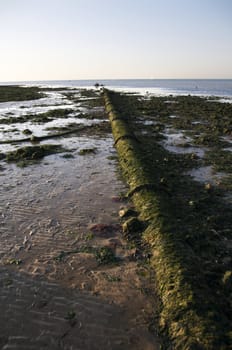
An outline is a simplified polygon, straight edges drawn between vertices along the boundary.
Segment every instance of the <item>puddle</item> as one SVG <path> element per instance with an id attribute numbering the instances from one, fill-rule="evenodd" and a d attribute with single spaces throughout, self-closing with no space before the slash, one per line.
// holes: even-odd
<path id="1" fill-rule="evenodd" d="M 232 103 L 232 98 L 221 98 L 217 100 L 212 100 L 212 102 L 216 102 L 227 103 Z"/>
<path id="2" fill-rule="evenodd" d="M 168 100 L 164 101 L 164 103 L 169 104 L 176 104 L 180 103 L 177 101 L 171 100 Z"/>
<path id="3" fill-rule="evenodd" d="M 16 116 L 28 114 L 36 114 L 49 111 L 49 110 L 69 108 L 75 108 L 74 104 L 63 95 L 63 94 L 55 92 L 47 92 L 48 97 L 42 98 L 37 100 L 33 100 L 8 102 L 4 102 L 0 103 L 0 117 L 8 117 L 10 112 L 12 116 Z"/>
<path id="4" fill-rule="evenodd" d="M 196 154 L 199 158 L 203 158 L 205 154 L 205 150 L 204 150 L 200 148 L 190 146 L 186 147 L 176 146 L 170 145 L 164 142 L 160 142 L 160 143 L 164 148 L 170 152 L 180 154 Z"/>
<path id="5" fill-rule="evenodd" d="M 192 121 L 192 125 L 196 125 L 205 124 L 205 123 L 198 121 Z"/>
<path id="6" fill-rule="evenodd" d="M 140 118 L 142 119 L 137 118 L 136 123 L 141 124 L 147 126 L 151 126 L 156 125 L 159 123 L 153 119 L 149 119 L 149 116 L 145 116 L 144 114 L 143 118 Z"/>
<path id="7" fill-rule="evenodd" d="M 232 147 L 228 148 L 223 148 L 224 151 L 227 151 L 232 152 Z"/>
<path id="8" fill-rule="evenodd" d="M 205 154 L 205 150 L 202 148 L 191 146 L 192 139 L 189 137 L 184 135 L 183 131 L 178 131 L 170 128 L 166 128 L 165 132 L 161 134 L 167 138 L 159 144 L 165 148 L 165 149 L 171 152 L 181 154 L 190 154 L 195 153 L 198 157 L 203 158 Z"/>
<path id="9" fill-rule="evenodd" d="M 106 120 L 101 115 L 101 113 L 104 117 L 104 106 L 88 107 L 87 103 L 84 107 L 79 102 L 75 104 L 67 98 L 65 94 L 67 91 L 62 94 L 61 92 L 48 92 L 46 93 L 48 97 L 30 101 L 8 102 L 0 103 L 0 118 L 13 117 L 18 117 L 28 115 L 37 115 L 58 109 L 68 109 L 75 110 L 65 117 L 55 119 L 47 122 L 42 120 L 42 123 L 37 123 L 32 120 L 29 120 L 25 122 L 15 122 L 11 124 L 1 124 L 0 131 L 0 135 L 1 141 L 5 141 L 13 139 L 17 140 L 26 137 L 23 133 L 24 129 L 28 129 L 36 136 L 45 136 L 51 133 L 51 131 L 47 129 L 55 127 L 57 128 L 66 126 L 72 123 L 88 126 L 98 124 Z M 86 113 L 93 116 L 89 119 L 82 117 L 78 118 L 79 113 Z M 11 150 L 15 147 L 0 147 L 0 151 L 7 148 Z M 83 100 L 87 102 L 94 99 L 88 97 Z M 81 96 L 79 92 L 77 96 Z M 54 118 L 53 114 L 51 118 Z"/>
<path id="10" fill-rule="evenodd" d="M 223 136 L 220 138 L 224 141 L 229 142 L 227 143 L 232 143 L 232 137 L 230 136 Z"/>
<path id="11" fill-rule="evenodd" d="M 213 170 L 212 166 L 204 166 L 206 167 L 201 167 L 196 169 L 192 169 L 192 170 L 185 173 L 187 175 L 189 175 L 193 177 L 196 181 L 204 183 L 209 183 L 213 185 L 218 185 L 223 177 L 227 175 L 226 174 L 221 172 L 219 173 L 215 173 Z"/>
<path id="12" fill-rule="evenodd" d="M 185 136 L 183 131 L 181 131 L 175 130 L 171 128 L 166 128 L 164 133 L 162 133 L 166 138 L 167 140 L 165 141 L 169 144 L 173 144 L 177 145 L 190 142 L 193 140 L 189 137 Z"/>
<path id="13" fill-rule="evenodd" d="M 144 122 L 143 120 L 143 125 L 149 126 L 154 125 L 154 121 L 152 120 L 145 120 Z"/>
<path id="14" fill-rule="evenodd" d="M 9 126 L 7 125 L 2 127 L 0 131 L 0 135 L 1 141 L 6 141 L 11 139 L 15 140 L 27 137 L 23 133 L 24 129 L 29 129 L 33 135 L 38 136 L 44 136 L 48 135 L 52 133 L 54 134 L 59 132 L 59 130 L 49 130 L 49 128 L 59 128 L 67 126 L 70 124 L 77 124 L 76 127 L 83 125 L 84 126 L 89 126 L 99 124 L 106 120 L 93 119 L 89 120 L 84 118 L 73 117 L 72 116 L 65 118 L 58 118 L 49 122 L 41 124 L 36 124 L 32 122 L 19 123 L 15 123 Z M 0 143 L 0 150 L 2 149 L 2 145 Z"/>

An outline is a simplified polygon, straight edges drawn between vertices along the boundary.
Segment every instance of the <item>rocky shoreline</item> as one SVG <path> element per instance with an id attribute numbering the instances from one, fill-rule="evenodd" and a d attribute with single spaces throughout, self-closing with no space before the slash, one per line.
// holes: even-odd
<path id="1" fill-rule="evenodd" d="M 126 181 L 129 186 L 129 194 L 139 214 L 138 219 L 144 228 L 141 239 L 150 245 L 151 263 L 155 271 L 158 294 L 160 298 L 160 310 L 159 319 L 160 329 L 170 337 L 174 349 L 228 349 L 231 343 L 231 261 L 231 202 L 226 200 L 232 194 L 230 185 L 232 152 L 223 150 L 225 146 L 229 147 L 229 140 L 224 144 L 225 139 L 231 137 L 232 126 L 230 117 L 231 105 L 222 105 L 209 99 L 192 97 L 171 97 L 166 98 L 152 97 L 147 99 L 134 95 L 127 95 L 105 90 L 105 103 L 109 116 L 121 167 Z M 212 166 L 214 171 L 220 170 L 225 173 L 216 183 L 209 177 L 198 183 L 192 176 L 185 174 L 206 164 Z M 176 151 L 172 152 L 165 147 L 168 137 L 163 133 L 166 127 L 171 129 L 174 122 L 176 128 L 171 132 L 177 134 L 181 142 L 170 144 Z M 194 129 L 196 125 L 199 133 L 199 124 L 201 133 L 196 135 L 197 142 L 203 147 L 207 147 L 207 155 L 201 158 L 194 150 L 198 147 L 193 144 L 188 136 L 197 133 Z M 206 118 L 213 118 L 214 122 L 209 122 Z"/>

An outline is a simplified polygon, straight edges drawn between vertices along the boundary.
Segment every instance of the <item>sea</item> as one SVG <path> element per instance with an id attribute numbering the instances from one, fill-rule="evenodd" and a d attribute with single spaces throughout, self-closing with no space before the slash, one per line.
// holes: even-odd
<path id="1" fill-rule="evenodd" d="M 0 85 L 17 85 L 36 86 L 34 85 L 49 87 L 92 88 L 93 88 L 96 83 L 100 84 L 107 88 L 120 91 L 134 92 L 144 94 L 152 94 L 160 96 L 175 95 L 184 95 L 207 96 L 213 96 L 218 97 L 232 103 L 232 79 L 118 79 L 114 80 L 112 79 L 104 80 L 101 79 L 97 80 L 58 80 L 36 81 L 0 82 Z"/>

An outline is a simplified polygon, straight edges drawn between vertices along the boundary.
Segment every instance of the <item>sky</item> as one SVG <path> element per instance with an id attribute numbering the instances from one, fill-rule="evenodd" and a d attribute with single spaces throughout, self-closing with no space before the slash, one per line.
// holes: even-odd
<path id="1" fill-rule="evenodd" d="M 0 81 L 53 80 L 98 79 L 186 79 L 190 78 L 194 79 L 217 78 L 232 79 L 232 0 L 0 0 Z"/>

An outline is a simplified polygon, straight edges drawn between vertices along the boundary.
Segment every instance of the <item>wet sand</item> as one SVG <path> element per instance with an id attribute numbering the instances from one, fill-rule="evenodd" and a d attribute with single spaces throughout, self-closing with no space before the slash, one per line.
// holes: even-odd
<path id="1" fill-rule="evenodd" d="M 135 258 L 136 248 L 123 239 L 118 212 L 120 208 L 129 204 L 120 199 L 120 193 L 127 191 L 117 172 L 117 163 L 114 159 L 115 152 L 111 135 L 103 132 L 102 135 L 75 135 L 57 140 L 42 143 L 58 143 L 72 151 L 72 158 L 64 158 L 62 153 L 45 157 L 40 163 L 21 168 L 14 164 L 1 162 L 3 169 L 0 173 L 1 185 L 0 193 L 1 235 L 0 256 L 1 260 L 0 277 L 1 308 L 0 323 L 1 330 L 0 345 L 2 349 L 108 349 L 142 349 L 146 350 L 159 349 L 159 341 L 154 332 L 150 333 L 148 329 L 155 316 L 156 303 L 154 275 L 149 266 Z M 117 262 L 104 265 L 99 263 L 91 250 L 107 246 L 114 252 Z M 79 155 L 80 150 L 91 148 L 96 150 L 93 154 Z M 104 110 L 101 120 L 105 120 Z"/>

